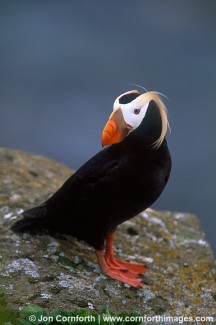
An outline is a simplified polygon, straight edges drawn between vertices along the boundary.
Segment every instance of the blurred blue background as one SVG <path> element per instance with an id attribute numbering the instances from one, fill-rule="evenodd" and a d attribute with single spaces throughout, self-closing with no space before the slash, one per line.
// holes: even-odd
<path id="1" fill-rule="evenodd" d="M 59 1 L 52 0 L 44 1 L 0 1 L 0 146 L 14 148 L 48 156 L 64 163 L 73 169 L 77 168 L 101 149 L 101 132 L 111 112 L 114 99 L 123 92 L 136 88 L 133 83 L 142 85 L 149 90 L 156 90 L 165 94 L 168 98 L 165 102 L 169 111 L 169 117 L 172 133 L 167 136 L 173 159 L 173 170 L 169 184 L 153 208 L 192 212 L 197 214 L 200 219 L 208 240 L 216 253 L 215 231 L 216 227 L 215 204 L 216 199 L 215 192 L 216 185 L 215 168 L 216 164 L 215 135 L 216 106 L 216 1 L 183 0 L 179 1 L 167 0 L 99 1 L 101 0 Z"/>

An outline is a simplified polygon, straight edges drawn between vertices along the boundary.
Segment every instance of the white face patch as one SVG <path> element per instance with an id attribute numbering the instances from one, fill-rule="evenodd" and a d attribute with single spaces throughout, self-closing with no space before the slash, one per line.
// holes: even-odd
<path id="1" fill-rule="evenodd" d="M 145 103 L 147 104 L 142 105 L 135 100 L 129 103 L 125 104 L 120 104 L 118 100 L 118 98 L 114 103 L 113 110 L 114 110 L 117 108 L 121 108 L 123 116 L 124 119 L 127 125 L 131 127 L 131 128 L 130 132 L 136 129 L 141 123 L 144 118 L 148 108 L 149 104 L 149 102 Z"/>
<path id="2" fill-rule="evenodd" d="M 153 100 L 158 108 L 161 119 L 162 124 L 161 133 L 158 139 L 154 143 L 154 147 L 155 149 L 159 148 L 165 137 L 168 127 L 169 129 L 169 124 L 167 116 L 167 110 L 163 102 L 160 97 L 160 93 L 153 91 L 148 92 L 141 94 L 136 90 L 132 90 L 118 96 L 114 102 L 113 109 L 115 111 L 121 109 L 124 120 L 130 132 L 137 128 L 141 123 L 145 117 L 150 101 Z"/>

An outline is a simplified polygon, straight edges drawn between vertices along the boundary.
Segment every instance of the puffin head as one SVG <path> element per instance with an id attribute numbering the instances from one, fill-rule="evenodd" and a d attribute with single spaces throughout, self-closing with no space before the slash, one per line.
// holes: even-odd
<path id="1" fill-rule="evenodd" d="M 105 146 L 117 143 L 122 141 L 126 137 L 131 134 L 141 126 L 151 131 L 153 128 L 157 128 L 158 137 L 151 143 L 156 150 L 161 144 L 164 140 L 167 129 L 169 125 L 167 117 L 167 112 L 166 108 L 161 99 L 158 93 L 153 91 L 140 94 L 138 90 L 133 90 L 122 94 L 116 98 L 113 107 L 113 111 L 109 118 L 109 119 L 103 130 L 102 135 L 102 145 Z"/>

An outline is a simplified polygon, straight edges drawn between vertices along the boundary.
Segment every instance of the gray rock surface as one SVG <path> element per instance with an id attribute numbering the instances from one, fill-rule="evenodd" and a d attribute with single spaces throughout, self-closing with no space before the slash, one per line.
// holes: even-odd
<path id="1" fill-rule="evenodd" d="M 116 235 L 115 249 L 118 256 L 124 259 L 145 263 L 149 268 L 143 278 L 146 285 L 140 289 L 135 289 L 105 276 L 100 272 L 93 249 L 83 242 L 69 236 L 57 239 L 47 235 L 42 235 L 16 234 L 11 231 L 10 227 L 14 221 L 19 219 L 22 210 L 37 205 L 49 197 L 73 172 L 65 166 L 46 158 L 29 154 L 19 151 L 1 148 L 0 153 L 0 161 L 1 165 L 0 176 L 1 187 L 0 192 L 0 267 L 0 274 L 1 286 L 4 290 L 10 307 L 16 309 L 31 304 L 36 304 L 46 308 L 50 311 L 60 308 L 71 311 L 76 308 L 90 308 L 100 313 L 104 304 L 113 312 L 132 312 L 136 311 L 144 315 L 152 316 L 156 315 L 169 316 L 211 316 L 216 318 L 216 305 L 215 262 L 210 246 L 206 240 L 197 217 L 188 213 L 153 211 L 145 212 L 119 226 Z"/>

